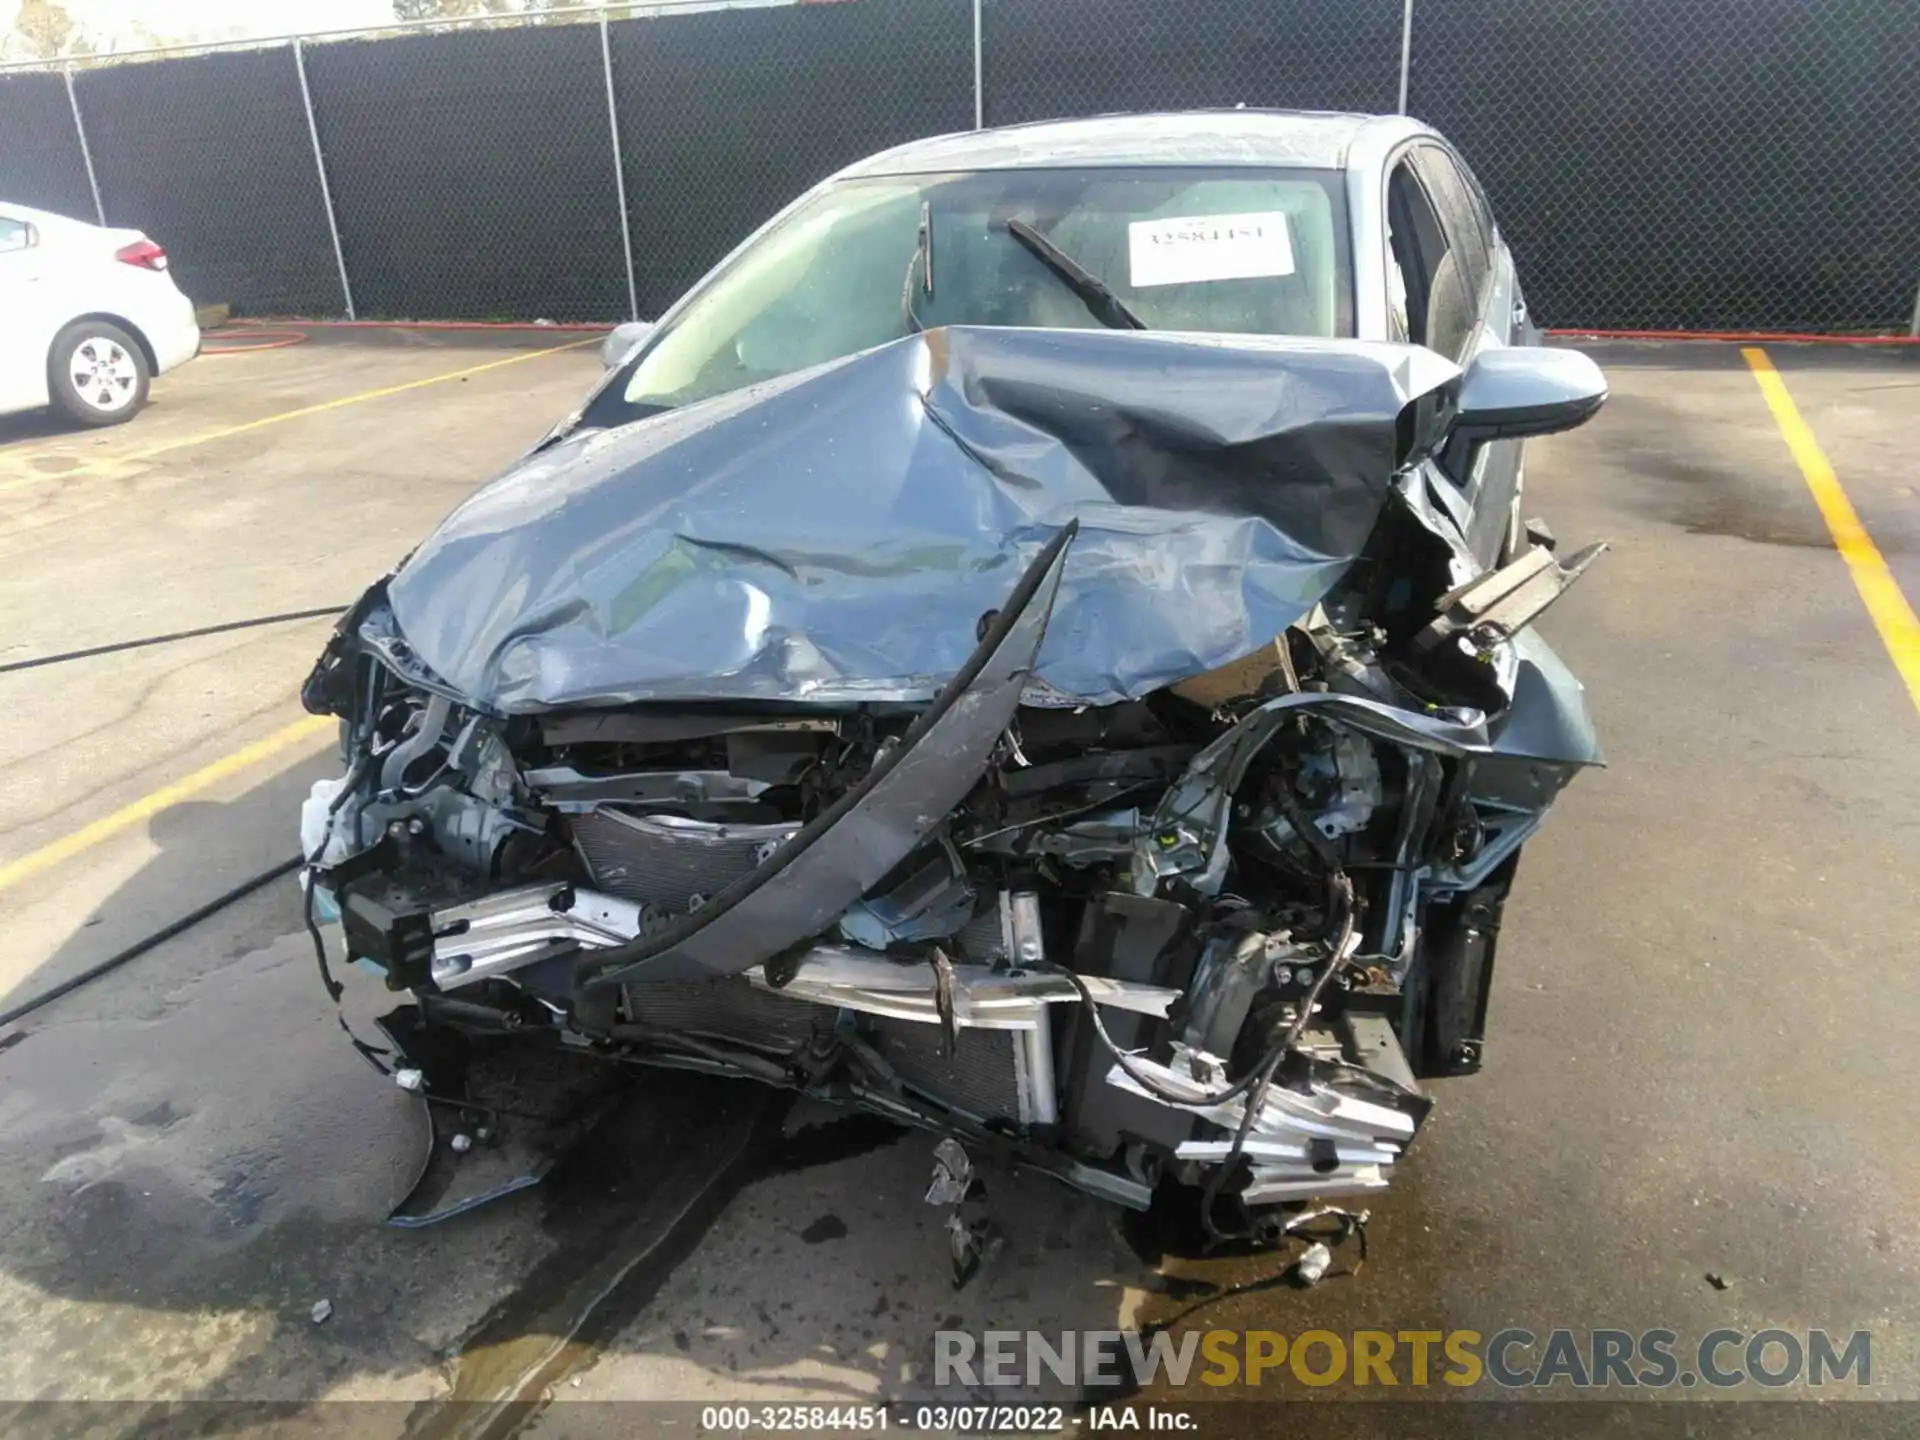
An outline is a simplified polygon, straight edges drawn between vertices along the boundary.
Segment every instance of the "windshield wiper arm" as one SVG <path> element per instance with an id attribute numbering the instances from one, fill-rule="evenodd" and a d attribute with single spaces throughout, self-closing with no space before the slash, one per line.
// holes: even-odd
<path id="1" fill-rule="evenodd" d="M 924 328 L 914 309 L 913 298 L 916 265 L 920 267 L 922 288 L 929 298 L 934 297 L 933 249 L 930 202 L 923 202 L 914 253 L 910 256 L 903 280 L 901 306 L 903 328 L 909 333 L 920 333 Z"/>
<path id="2" fill-rule="evenodd" d="M 1024 221 L 1011 219 L 1006 222 L 1006 229 L 1012 237 L 1057 275 L 1079 296 L 1096 319 L 1109 328 L 1147 330 L 1146 324 L 1125 305 L 1104 282 Z"/>

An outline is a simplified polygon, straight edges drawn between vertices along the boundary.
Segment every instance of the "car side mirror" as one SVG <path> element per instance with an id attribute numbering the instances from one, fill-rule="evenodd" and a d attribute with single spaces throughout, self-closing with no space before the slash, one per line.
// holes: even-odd
<path id="1" fill-rule="evenodd" d="M 653 322 L 631 321 L 619 324 L 606 336 L 600 348 L 600 357 L 606 370 L 616 368 L 630 358 L 634 351 L 650 337 L 656 326 Z"/>
<path id="2" fill-rule="evenodd" d="M 1453 436 L 1457 442 L 1523 438 L 1566 431 L 1583 423 L 1599 410 L 1609 394 L 1604 376 L 1593 360 L 1579 351 L 1529 346 L 1485 350 L 1468 365 L 1460 386 Z"/>

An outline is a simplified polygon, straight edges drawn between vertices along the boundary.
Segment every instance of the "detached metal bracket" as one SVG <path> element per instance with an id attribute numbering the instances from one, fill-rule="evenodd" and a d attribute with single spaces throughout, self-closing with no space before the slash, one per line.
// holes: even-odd
<path id="1" fill-rule="evenodd" d="M 1537 545 L 1506 566 L 1475 578 L 1442 596 L 1435 606 L 1439 613 L 1414 639 L 1415 652 L 1425 653 L 1465 636 L 1477 651 L 1485 651 L 1521 632 L 1551 606 L 1608 547 L 1604 540 L 1588 546 L 1571 556 L 1563 567 L 1549 550 Z"/>

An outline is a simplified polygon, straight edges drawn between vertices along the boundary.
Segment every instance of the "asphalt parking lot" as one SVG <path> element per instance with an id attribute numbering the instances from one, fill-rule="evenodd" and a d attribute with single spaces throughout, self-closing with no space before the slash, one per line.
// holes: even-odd
<path id="1" fill-rule="evenodd" d="M 285 878 L 0 1034 L 0 1399 L 390 1400 L 367 1423 L 429 1434 L 451 1399 L 832 1399 L 924 1393 L 935 1328 L 1473 1329 L 1871 1330 L 1873 1396 L 1920 1400 L 1920 1144 L 1908 1064 L 1920 1011 L 1920 653 L 1882 638 L 1762 386 L 1735 346 L 1595 345 L 1614 395 L 1597 421 L 1529 449 L 1528 503 L 1568 545 L 1608 537 L 1615 548 L 1543 625 L 1587 687 L 1611 768 L 1576 783 L 1528 854 L 1504 932 L 1485 1073 L 1436 1086 L 1438 1105 L 1395 1188 L 1374 1210 L 1367 1263 L 1306 1293 L 1273 1285 L 1274 1260 L 1188 1255 L 1039 1177 L 994 1177 L 1005 1248 L 967 1290 L 950 1289 L 937 1213 L 922 1204 L 930 1146 L 796 1112 L 721 1083 L 666 1079 L 547 1187 L 423 1232 L 384 1229 L 425 1143 L 420 1114 L 346 1045 L 314 973 L 292 880 Z M 598 371 L 591 335 L 352 332 L 270 351 L 205 358 L 156 384 L 153 408 L 123 429 L 74 435 L 33 419 L 0 420 L 0 667 L 131 638 L 348 602 L 450 507 L 565 414 Z M 316 618 L 0 674 L 0 1010 L 86 968 L 293 852 L 299 798 L 329 767 L 330 728 L 304 717 L 294 695 L 329 626 Z M 1897 590 L 1920 598 L 1920 500 L 1911 448 L 1920 352 L 1777 345 L 1765 351 L 1852 507 Z M 535 1433 L 565 1433 L 561 1405 L 510 1417 Z M 348 1017 L 362 1026 L 386 998 L 364 982 L 349 995 Z"/>

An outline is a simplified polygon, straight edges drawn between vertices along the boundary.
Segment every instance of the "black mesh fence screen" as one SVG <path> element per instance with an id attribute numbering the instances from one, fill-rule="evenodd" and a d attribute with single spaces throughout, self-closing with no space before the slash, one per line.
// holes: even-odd
<path id="1" fill-rule="evenodd" d="M 1408 108 L 1456 141 L 1490 193 L 1540 319 L 1567 328 L 1904 330 L 1920 274 L 1920 0 L 1414 0 Z M 599 24 L 560 20 L 307 44 L 305 53 L 348 270 L 360 312 L 371 317 L 621 319 L 629 308 Z M 975 123 L 974 0 L 841 0 L 616 18 L 608 27 L 640 314 L 654 316 L 779 205 L 839 166 L 890 144 Z M 144 227 L 169 247 L 191 292 L 253 312 L 341 313 L 342 301 L 290 49 L 80 68 L 76 80 L 110 222 Z M 979 104 L 988 125 L 1111 112 L 1245 105 L 1392 111 L 1401 82 L 1403 0 L 980 0 Z M 93 207 L 63 82 L 57 71 L 0 72 L 0 198 L 89 217 Z"/>
<path id="2" fill-rule="evenodd" d="M 1455 140 L 1484 185 L 1521 268 L 1533 311 L 1547 325 L 1610 328 L 1839 330 L 1905 327 L 1920 278 L 1920 2 L 1903 0 L 1415 0 L 1409 110 Z"/>
<path id="3" fill-rule="evenodd" d="M 840 4 L 733 10 L 619 22 L 612 27 L 613 57 L 641 315 L 655 316 L 739 240 L 807 186 L 868 153 L 911 138 L 971 127 L 974 121 L 971 0 L 847 0 Z"/>
<path id="4" fill-rule="evenodd" d="M 342 301 L 291 48 L 276 48 L 183 58 L 163 64 L 111 66 L 77 72 L 75 80 L 108 224 L 144 230 L 166 247 L 178 284 L 196 299 L 226 302 L 251 313 L 332 313 Z"/>
<path id="5" fill-rule="evenodd" d="M 1397 104 L 1403 0 L 983 0 L 984 111 L 988 125 L 1115 112 L 1213 107 L 1276 107 L 1391 112 Z"/>
<path id="6" fill-rule="evenodd" d="M 0 200 L 91 221 L 97 218 L 64 80 L 59 74 L 27 71 L 0 75 Z"/>
<path id="7" fill-rule="evenodd" d="M 627 311 L 625 273 L 597 26 L 558 24 L 308 45 L 307 66 L 350 280 L 360 314 L 384 318 L 615 320 Z"/>

